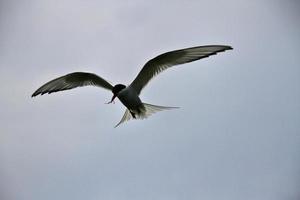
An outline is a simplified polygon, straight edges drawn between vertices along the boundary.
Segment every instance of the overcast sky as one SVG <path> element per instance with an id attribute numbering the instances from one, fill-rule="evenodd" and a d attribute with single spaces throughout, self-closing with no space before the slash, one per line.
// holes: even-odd
<path id="1" fill-rule="evenodd" d="M 231 0 L 224 1 L 180 0 L 123 1 L 37 0 L 20 1 L 14 0 L 0 0 L 0 198 L 4 200 L 100 200 L 183 200 L 220 200 L 300 200 L 300 58 L 299 54 L 300 38 L 300 3 L 296 0 L 249 1 Z M 143 101 L 152 104 L 181 107 L 180 109 L 158 113 L 145 120 L 128 122 L 115 129 L 114 125 L 121 119 L 125 109 L 118 100 L 116 104 L 104 105 L 113 95 L 102 88 L 89 87 L 31 98 L 31 94 L 40 86 L 51 79 L 75 71 L 95 72 L 113 84 L 121 83 L 129 84 L 147 60 L 167 51 L 189 47 L 209 44 L 231 45 L 234 49 L 199 61 L 169 69 L 150 82 L 141 95 Z"/>

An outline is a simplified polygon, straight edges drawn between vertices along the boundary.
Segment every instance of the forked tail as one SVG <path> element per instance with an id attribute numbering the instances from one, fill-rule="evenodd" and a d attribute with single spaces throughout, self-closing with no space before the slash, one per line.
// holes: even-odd
<path id="1" fill-rule="evenodd" d="M 149 117 L 151 115 L 155 113 L 160 111 L 173 109 L 180 108 L 178 107 L 168 107 L 155 105 L 144 103 L 143 104 L 145 109 L 143 110 L 139 113 L 135 113 L 135 119 L 145 119 Z M 119 123 L 115 126 L 115 128 L 124 122 L 129 121 L 131 119 L 133 119 L 133 117 L 130 111 L 131 110 L 126 109 L 126 110 L 122 118 Z"/>

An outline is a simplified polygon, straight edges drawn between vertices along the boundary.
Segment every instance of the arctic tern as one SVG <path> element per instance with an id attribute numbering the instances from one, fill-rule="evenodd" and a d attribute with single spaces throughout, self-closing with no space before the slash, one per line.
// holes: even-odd
<path id="1" fill-rule="evenodd" d="M 112 99 L 106 104 L 112 103 L 117 96 L 123 105 L 127 108 L 120 122 L 115 127 L 119 126 L 122 123 L 131 119 L 144 119 L 156 112 L 171 109 L 178 107 L 169 107 L 153 105 L 142 102 L 139 96 L 142 90 L 155 75 L 173 66 L 191 62 L 228 50 L 232 50 L 232 47 L 224 45 L 207 45 L 205 46 L 200 46 L 171 51 L 157 56 L 147 62 L 130 85 L 126 86 L 123 84 L 112 85 L 104 79 L 95 74 L 86 72 L 74 72 L 57 78 L 46 83 L 36 90 L 32 95 L 33 97 L 47 93 L 49 94 L 55 92 L 72 89 L 77 87 L 88 86 L 88 85 L 101 87 L 105 89 L 110 90 L 113 94 Z"/>

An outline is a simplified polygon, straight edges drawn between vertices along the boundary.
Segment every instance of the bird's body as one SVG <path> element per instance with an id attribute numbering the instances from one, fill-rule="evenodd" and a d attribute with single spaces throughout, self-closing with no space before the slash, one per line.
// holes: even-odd
<path id="1" fill-rule="evenodd" d="M 125 106 L 130 110 L 139 112 L 138 111 L 142 106 L 142 102 L 135 90 L 131 87 L 129 86 L 119 92 L 117 96 L 118 98 L 123 104 Z"/>
<path id="2" fill-rule="evenodd" d="M 152 114 L 159 111 L 172 109 L 177 107 L 169 107 L 152 105 L 142 102 L 139 96 L 142 90 L 153 77 L 162 71 L 170 67 L 198 60 L 223 51 L 233 49 L 229 46 L 219 45 L 209 45 L 205 46 L 201 46 L 189 48 L 168 52 L 160 55 L 148 61 L 131 84 L 127 86 L 120 84 L 113 86 L 108 82 L 102 78 L 94 74 L 86 72 L 76 72 L 65 75 L 48 82 L 35 91 L 32 95 L 32 97 L 36 96 L 40 94 L 51 93 L 83 86 L 91 85 L 101 87 L 113 92 L 113 97 L 109 103 L 113 102 L 116 97 L 117 97 L 127 109 L 124 114 L 120 122 L 116 126 L 120 125 L 122 123 L 131 119 L 142 119 L 146 118 Z"/>
<path id="3" fill-rule="evenodd" d="M 118 98 L 122 103 L 125 107 L 127 107 L 131 113 L 134 119 L 135 117 L 145 109 L 141 100 L 136 92 L 132 87 L 129 86 L 119 92 L 117 96 Z"/>

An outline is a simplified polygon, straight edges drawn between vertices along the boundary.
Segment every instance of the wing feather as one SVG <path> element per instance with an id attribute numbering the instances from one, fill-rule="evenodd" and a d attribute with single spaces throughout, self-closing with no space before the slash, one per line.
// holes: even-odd
<path id="1" fill-rule="evenodd" d="M 75 72 L 57 78 L 48 82 L 35 91 L 32 95 L 32 97 L 34 97 L 38 95 L 42 95 L 46 93 L 50 94 L 51 93 L 65 90 L 69 90 L 77 87 L 88 86 L 88 85 L 101 87 L 105 89 L 112 90 L 113 86 L 108 82 L 95 74 L 84 72 Z"/>
<path id="2" fill-rule="evenodd" d="M 172 66 L 178 65 L 195 61 L 213 55 L 217 54 L 217 53 L 232 49 L 232 47 L 223 45 L 209 45 L 205 46 L 201 46 L 172 51 L 160 55 L 148 61 L 131 84 L 130 86 L 136 90 L 139 95 L 141 90 L 145 87 L 152 78 L 161 72 Z"/>

